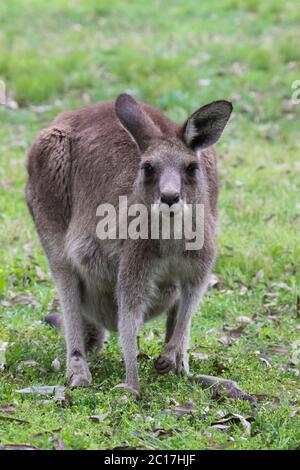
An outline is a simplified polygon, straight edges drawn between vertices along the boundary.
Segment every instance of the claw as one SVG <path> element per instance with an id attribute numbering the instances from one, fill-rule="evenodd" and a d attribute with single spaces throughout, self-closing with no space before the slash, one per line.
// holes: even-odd
<path id="1" fill-rule="evenodd" d="M 126 383 L 121 383 L 117 385 L 112 388 L 115 389 L 122 388 L 131 393 L 135 396 L 137 400 L 140 400 L 141 397 L 140 392 L 137 388 Z"/>
<path id="2" fill-rule="evenodd" d="M 92 381 L 92 377 L 87 364 L 85 360 L 81 357 L 72 357 L 68 363 L 67 376 L 69 379 L 70 387 L 71 389 L 79 387 L 87 387 L 91 385 Z"/>
<path id="3" fill-rule="evenodd" d="M 80 387 L 87 387 L 91 386 L 91 381 L 89 378 L 82 375 L 73 375 L 70 381 L 70 388 L 72 389 Z"/>
<path id="4" fill-rule="evenodd" d="M 170 358 L 166 356 L 160 355 L 162 356 L 159 356 L 155 363 L 156 370 L 161 374 L 164 374 L 169 372 L 170 371 L 175 369 L 175 362 Z"/>

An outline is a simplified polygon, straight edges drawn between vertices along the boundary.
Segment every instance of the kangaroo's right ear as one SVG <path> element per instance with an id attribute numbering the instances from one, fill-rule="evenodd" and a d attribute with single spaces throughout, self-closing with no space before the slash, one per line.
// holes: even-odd
<path id="1" fill-rule="evenodd" d="M 141 151 L 145 151 L 152 139 L 161 136 L 161 132 L 151 119 L 141 108 L 135 99 L 129 95 L 124 93 L 118 97 L 115 103 L 115 112 L 125 130 L 126 130 L 137 144 Z"/>

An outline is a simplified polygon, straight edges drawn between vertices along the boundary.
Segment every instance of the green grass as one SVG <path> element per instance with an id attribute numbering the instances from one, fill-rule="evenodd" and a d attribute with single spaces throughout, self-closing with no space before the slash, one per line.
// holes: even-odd
<path id="1" fill-rule="evenodd" d="M 120 446 L 154 449 L 205 449 L 225 446 L 231 449 L 293 449 L 299 446 L 300 415 L 293 412 L 299 404 L 299 310 L 295 306 L 300 283 L 300 214 L 299 105 L 291 106 L 292 82 L 300 78 L 299 20 L 300 9 L 297 1 L 221 0 L 217 2 L 189 0 L 124 2 L 120 0 L 55 0 L 47 3 L 36 0 L 12 0 L 0 4 L 0 79 L 4 80 L 10 95 L 19 105 L 17 111 L 0 106 L 0 344 L 7 342 L 6 365 L 0 375 L 0 444 L 29 443 L 43 449 L 53 449 L 60 435 L 68 449 L 109 449 Z M 215 99 L 232 99 L 235 110 L 234 116 L 218 147 L 220 175 L 222 186 L 220 197 L 219 259 L 215 271 L 223 281 L 218 288 L 212 288 L 193 320 L 191 352 L 207 353 L 208 359 L 191 358 L 191 372 L 218 375 L 236 380 L 242 388 L 252 393 L 268 395 L 254 407 L 243 401 L 215 401 L 208 392 L 184 378 L 157 376 L 152 362 L 161 350 L 163 338 L 163 320 L 144 326 L 140 335 L 140 369 L 143 397 L 138 403 L 112 387 L 123 379 L 124 369 L 117 338 L 112 336 L 106 349 L 97 357 L 89 357 L 94 380 L 92 388 L 67 392 L 70 398 L 61 406 L 50 397 L 18 394 L 17 390 L 34 385 L 65 385 L 63 339 L 41 321 L 50 308 L 55 292 L 46 261 L 24 202 L 25 153 L 34 135 L 61 110 L 115 97 L 124 90 L 159 107 L 179 122 L 200 105 Z M 252 416 L 251 435 L 245 435 L 243 427 L 237 423 L 224 430 L 212 427 L 221 412 Z M 242 335 L 228 347 L 217 340 L 227 334 L 222 328 L 239 326 L 236 317 L 242 315 L 253 319 Z M 191 399 L 195 405 L 195 414 L 179 417 L 172 411 L 175 399 L 180 405 Z M 36 303 L 9 305 L 10 298 L 20 293 L 35 296 Z M 89 416 L 109 412 L 101 423 L 90 421 Z M 10 415 L 1 410 L 5 404 L 12 404 L 17 410 Z M 58 356 L 62 370 L 55 372 L 50 363 Z M 264 271 L 264 278 L 256 284 L 253 280 L 260 269 Z M 4 416 L 26 420 L 23 424 L 1 418 Z M 156 427 L 168 430 L 165 436 L 155 432 Z M 282 354 L 270 349 L 275 345 L 283 348 Z M 242 285 L 249 287 L 244 295 L 240 290 Z M 27 360 L 37 361 L 31 366 L 25 365 Z M 280 397 L 275 403 L 271 396 Z M 37 267 L 45 274 L 43 279 Z"/>

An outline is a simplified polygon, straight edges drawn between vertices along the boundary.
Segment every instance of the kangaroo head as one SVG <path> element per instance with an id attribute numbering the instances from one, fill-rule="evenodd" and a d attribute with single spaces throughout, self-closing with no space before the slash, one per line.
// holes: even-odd
<path id="1" fill-rule="evenodd" d="M 136 144 L 141 154 L 139 171 L 137 177 L 135 191 L 141 202 L 148 205 L 157 204 L 163 212 L 164 207 L 175 211 L 185 204 L 192 204 L 201 201 L 205 186 L 205 179 L 203 170 L 201 150 L 214 144 L 220 137 L 232 111 L 232 105 L 227 101 L 216 101 L 202 107 L 192 114 L 178 130 L 177 135 L 171 138 L 165 136 L 151 118 L 133 98 L 126 94 L 121 94 L 116 101 L 115 110 L 121 123 Z"/>

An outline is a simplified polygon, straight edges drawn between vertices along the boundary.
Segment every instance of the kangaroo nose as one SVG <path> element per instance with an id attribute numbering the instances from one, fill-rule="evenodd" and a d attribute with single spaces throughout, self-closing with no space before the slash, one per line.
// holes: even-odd
<path id="1" fill-rule="evenodd" d="M 161 196 L 161 203 L 164 203 L 170 206 L 170 207 L 174 204 L 178 203 L 179 201 L 179 193 L 162 193 Z"/>

